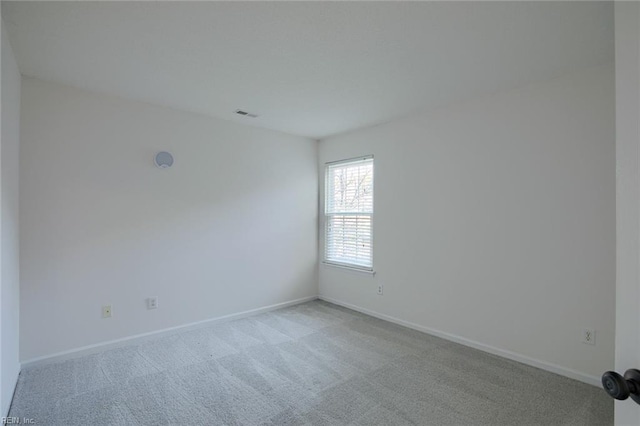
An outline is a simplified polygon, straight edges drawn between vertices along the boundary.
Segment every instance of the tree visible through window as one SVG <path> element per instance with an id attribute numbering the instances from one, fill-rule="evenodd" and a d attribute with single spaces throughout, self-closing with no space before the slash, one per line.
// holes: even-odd
<path id="1" fill-rule="evenodd" d="M 325 262 L 372 270 L 372 233 L 373 211 L 373 157 L 366 157 L 353 160 L 327 164 L 325 175 Z"/>

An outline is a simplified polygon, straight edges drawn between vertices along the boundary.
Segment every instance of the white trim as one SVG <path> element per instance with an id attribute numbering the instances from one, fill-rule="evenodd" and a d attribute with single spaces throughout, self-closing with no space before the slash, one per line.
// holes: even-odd
<path id="1" fill-rule="evenodd" d="M 320 295 L 318 298 L 327 302 L 341 306 L 384 320 L 457 343 L 528 365 L 598 387 L 601 387 L 601 381 L 599 377 L 592 376 L 578 371 L 529 357 L 518 353 L 484 344 L 476 341 L 416 324 L 354 305 L 324 296 Z"/>
<path id="2" fill-rule="evenodd" d="M 176 333 L 201 328 L 216 323 L 220 323 L 295 305 L 318 299 L 317 295 L 303 298 L 289 301 L 218 317 L 164 329 L 135 335 L 100 343 L 81 347 L 69 350 L 27 360 L 22 362 L 22 368 L 23 370 L 79 357 L 91 354 L 99 353 L 107 350 L 136 344 L 163 336 L 171 335 Z"/>
<path id="3" fill-rule="evenodd" d="M 354 265 L 344 264 L 339 263 L 335 262 L 325 261 L 321 261 L 322 265 L 336 268 L 349 270 L 351 271 L 363 273 L 373 275 L 376 273 L 372 268 L 359 267 Z"/>
<path id="4" fill-rule="evenodd" d="M 369 160 L 374 158 L 374 154 L 370 154 L 368 155 L 367 155 L 340 160 L 333 161 L 325 163 L 325 166 L 330 166 L 337 165 L 345 163 L 363 161 Z"/>

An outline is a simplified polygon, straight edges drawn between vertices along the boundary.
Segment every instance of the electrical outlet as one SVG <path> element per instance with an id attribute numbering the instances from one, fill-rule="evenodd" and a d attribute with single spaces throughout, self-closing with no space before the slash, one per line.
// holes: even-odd
<path id="1" fill-rule="evenodd" d="M 584 328 L 582 334 L 582 342 L 586 344 L 595 345 L 595 338 L 596 338 L 594 329 L 586 328 Z"/>
<path id="2" fill-rule="evenodd" d="M 383 295 L 383 284 L 378 284 L 377 293 L 379 295 Z"/>
<path id="3" fill-rule="evenodd" d="M 103 305 L 102 308 L 102 318 L 110 318 L 112 315 L 112 309 L 111 305 Z"/>
<path id="4" fill-rule="evenodd" d="M 147 300 L 147 308 L 150 309 L 157 309 L 158 307 L 158 297 L 156 296 L 152 297 L 149 297 Z"/>

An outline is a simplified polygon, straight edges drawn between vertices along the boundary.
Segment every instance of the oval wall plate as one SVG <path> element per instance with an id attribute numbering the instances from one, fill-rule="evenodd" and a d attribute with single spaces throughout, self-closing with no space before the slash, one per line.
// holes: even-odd
<path id="1" fill-rule="evenodd" d="M 172 166 L 174 161 L 172 154 L 163 151 L 156 154 L 154 161 L 156 166 L 160 168 L 168 168 Z"/>

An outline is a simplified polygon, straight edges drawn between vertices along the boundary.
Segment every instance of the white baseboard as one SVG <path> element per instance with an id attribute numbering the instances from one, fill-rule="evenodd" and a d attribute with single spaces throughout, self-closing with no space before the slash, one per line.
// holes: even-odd
<path id="1" fill-rule="evenodd" d="M 341 306 L 381 319 L 441 338 L 515 361 L 586 383 L 598 387 L 602 386 L 600 378 L 593 376 L 571 369 L 536 359 L 517 353 L 488 345 L 462 337 L 423 326 L 394 317 L 383 314 L 348 303 L 320 295 L 318 298 L 327 302 Z"/>
<path id="2" fill-rule="evenodd" d="M 75 358 L 82 356 L 93 354 L 120 347 L 139 344 L 145 341 L 174 334 L 180 332 L 188 331 L 204 327 L 213 324 L 243 318 L 249 316 L 295 305 L 318 299 L 317 295 L 307 297 L 236 313 L 164 329 L 135 335 L 91 345 L 81 347 L 40 357 L 21 362 L 22 370 Z"/>
<path id="3" fill-rule="evenodd" d="M 557 374 L 589 384 L 597 387 L 601 386 L 600 378 L 588 375 L 581 372 L 536 359 L 504 349 L 498 348 L 465 338 L 437 330 L 387 315 L 321 295 L 322 296 L 312 296 L 214 318 L 165 329 L 130 336 L 123 338 L 77 348 L 25 361 L 21 363 L 22 370 L 71 359 L 120 347 L 137 344 L 160 337 L 200 328 L 216 323 L 224 322 L 303 303 L 313 300 L 320 299 L 341 306 L 381 319 L 457 343 Z"/>

